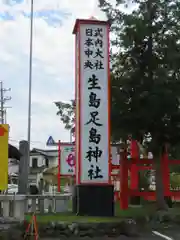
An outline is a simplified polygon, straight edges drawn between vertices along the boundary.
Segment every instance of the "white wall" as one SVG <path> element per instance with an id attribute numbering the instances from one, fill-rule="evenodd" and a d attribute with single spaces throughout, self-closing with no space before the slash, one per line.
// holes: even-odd
<path id="1" fill-rule="evenodd" d="M 13 159 L 8 159 L 8 175 L 12 175 L 10 174 L 14 173 L 18 174 L 19 172 L 19 164 L 15 163 L 17 162 L 12 160 Z"/>
<path id="2" fill-rule="evenodd" d="M 33 155 L 35 156 L 30 156 L 30 167 L 32 167 L 32 159 L 34 158 L 38 158 L 37 162 L 37 166 L 40 167 L 45 166 L 45 160 L 44 156 L 40 155 Z"/>
<path id="3" fill-rule="evenodd" d="M 49 159 L 49 168 L 54 167 L 56 167 L 58 164 L 58 157 L 52 157 L 50 158 Z"/>
<path id="4" fill-rule="evenodd" d="M 41 167 L 46 166 L 46 161 L 44 156 L 42 155 L 32 155 L 34 156 L 30 156 L 30 167 L 32 167 L 32 160 L 33 158 L 37 158 L 38 159 L 37 162 L 37 167 Z M 29 184 L 38 184 L 39 181 L 41 177 L 42 173 L 38 172 L 40 173 L 31 173 L 28 178 L 29 180 Z M 54 156 L 55 157 L 47 157 L 49 161 L 49 168 L 54 167 L 56 167 L 58 163 L 58 158 Z"/>
<path id="5" fill-rule="evenodd" d="M 32 167 L 32 159 L 34 158 L 38 158 L 37 163 L 38 167 L 46 166 L 46 161 L 44 156 L 40 155 L 33 155 L 35 156 L 30 156 L 30 167 Z M 47 157 L 49 161 L 49 168 L 54 167 L 56 167 L 58 164 L 58 157 L 54 156 L 55 157 Z"/>
<path id="6" fill-rule="evenodd" d="M 28 176 L 28 180 L 29 184 L 37 184 L 37 174 L 29 174 Z"/>

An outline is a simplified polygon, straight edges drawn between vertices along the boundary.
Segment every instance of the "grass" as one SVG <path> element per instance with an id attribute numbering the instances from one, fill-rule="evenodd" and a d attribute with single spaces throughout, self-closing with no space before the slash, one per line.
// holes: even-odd
<path id="1" fill-rule="evenodd" d="M 119 218 L 108 218 L 96 217 L 82 216 L 78 216 L 74 215 L 71 213 L 63 213 L 62 215 L 58 214 L 50 215 L 37 215 L 37 222 L 41 223 L 56 222 L 65 222 L 69 223 L 78 222 L 98 223 L 105 222 L 114 222 L 119 221 Z M 31 216 L 26 216 L 26 220 L 29 221 L 30 221 Z"/>
<path id="2" fill-rule="evenodd" d="M 90 223 L 93 222 L 97 223 L 108 222 L 117 222 L 125 218 L 137 218 L 143 216 L 141 217 L 148 215 L 152 215 L 155 213 L 156 209 L 153 203 L 148 202 L 144 202 L 142 207 L 130 207 L 126 210 L 121 210 L 120 208 L 120 204 L 119 202 L 115 204 L 115 217 L 100 217 L 80 216 L 76 216 L 76 215 L 71 213 L 71 212 L 59 214 L 45 214 L 43 215 L 37 214 L 37 220 L 39 223 L 56 222 L 60 221 L 61 222 L 66 222 L 70 223 L 75 222 L 86 222 Z M 63 188 L 66 184 L 67 180 L 67 178 L 61 178 L 61 185 Z M 176 207 L 170 211 L 176 213 L 180 208 L 177 208 L 180 206 L 174 206 Z M 26 220 L 30 222 L 31 216 L 31 215 L 26 215 Z M 72 203 L 73 202 L 69 201 L 69 208 L 71 211 L 72 207 Z"/>
<path id="3" fill-rule="evenodd" d="M 134 207 L 130 207 L 126 210 L 121 210 L 119 204 L 120 203 L 116 204 L 115 205 L 115 217 L 99 217 L 81 216 L 77 216 L 71 213 L 72 212 L 67 213 L 57 214 L 53 214 L 37 215 L 37 221 L 40 222 L 44 223 L 49 222 L 58 222 L 58 221 L 71 223 L 72 222 L 93 222 L 97 223 L 106 222 L 117 222 L 124 218 L 127 218 L 134 217 L 134 218 L 143 216 L 151 214 L 153 214 L 154 211 L 152 205 L 150 206 Z M 26 220 L 29 221 L 30 221 L 31 217 L 31 215 L 26 215 Z"/>
<path id="4" fill-rule="evenodd" d="M 130 207 L 126 210 L 121 210 L 120 208 L 120 204 L 119 202 L 115 204 L 115 217 L 100 217 L 80 216 L 76 216 L 76 215 L 71 213 L 71 212 L 59 214 L 45 214 L 43 215 L 37 214 L 37 220 L 39 223 L 56 222 L 60 221 L 61 222 L 66 222 L 70 223 L 75 222 L 86 222 L 90 223 L 95 222 L 93 223 L 113 222 L 117 222 L 125 218 L 137 218 L 142 216 L 142 217 L 147 215 L 149 216 L 155 214 L 156 210 L 154 203 L 150 203 L 149 200 L 147 203 L 143 201 L 143 206 L 141 207 Z M 173 214 L 177 214 L 180 210 L 180 202 L 174 204 L 174 208 L 170 209 L 169 213 Z M 67 182 L 67 178 L 61 178 L 61 186 L 63 187 L 65 186 Z M 25 217 L 27 221 L 30 221 L 32 216 L 30 215 L 26 215 L 26 217 Z M 72 203 L 70 200 L 69 205 L 69 209 L 73 208 L 72 207 Z"/>
<path id="5" fill-rule="evenodd" d="M 80 216 L 76 216 L 76 215 L 71 213 L 71 212 L 59 214 L 45 214 L 43 215 L 37 214 L 37 220 L 39 223 L 56 222 L 60 221 L 61 222 L 66 222 L 70 223 L 75 222 L 93 222 L 97 223 L 106 222 L 117 222 L 125 218 L 137 218 L 143 216 L 149 215 L 149 216 L 154 214 L 156 210 L 154 203 L 147 202 L 149 203 L 144 202 L 142 207 L 130 207 L 126 210 L 121 210 L 120 208 L 120 204 L 119 202 L 115 204 L 115 217 L 100 217 Z M 65 186 L 66 182 L 67 182 L 67 178 L 62 178 L 61 181 L 61 186 Z M 31 215 L 26 215 L 26 220 L 30 222 L 31 216 Z M 69 201 L 69 209 L 72 209 L 72 203 L 73 202 Z M 172 209 L 172 212 L 177 212 L 177 207 L 176 205 L 175 207 L 176 209 Z M 180 208 L 178 208 L 178 212 L 179 210 Z"/>

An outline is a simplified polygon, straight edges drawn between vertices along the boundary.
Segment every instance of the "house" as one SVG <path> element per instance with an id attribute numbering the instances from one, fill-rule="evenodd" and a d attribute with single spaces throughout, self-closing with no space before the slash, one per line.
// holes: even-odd
<path id="1" fill-rule="evenodd" d="M 29 173 L 28 178 L 29 184 L 30 186 L 34 185 L 38 186 L 39 183 L 41 178 L 43 178 L 43 172 L 52 168 L 57 167 L 58 159 L 58 151 L 56 150 L 45 150 L 34 148 L 30 153 Z M 8 175 L 8 183 L 11 184 L 18 184 L 19 165 L 19 161 L 21 156 L 21 154 L 18 149 L 10 144 L 8 146 Z M 44 184 L 47 189 L 48 192 L 49 190 L 49 185 L 53 185 L 51 184 Z M 53 175 L 54 174 L 49 174 L 49 171 L 46 175 L 50 176 L 50 181 Z M 45 180 L 44 183 L 46 183 Z"/>
<path id="2" fill-rule="evenodd" d="M 44 150 L 35 148 L 31 150 L 30 157 L 30 161 L 29 180 L 29 184 L 32 185 L 38 185 L 39 182 L 42 177 L 43 179 L 43 172 L 50 168 L 57 167 L 58 161 L 58 151 L 56 150 Z"/>
<path id="3" fill-rule="evenodd" d="M 13 158 L 9 158 L 8 161 L 8 183 L 11 184 L 17 184 L 18 182 L 19 165 L 19 161 Z"/>
<path id="4" fill-rule="evenodd" d="M 30 152 L 29 177 L 28 175 L 29 184 L 32 185 L 38 185 L 40 178 L 42 178 L 43 172 L 45 170 L 50 168 L 57 167 L 58 150 L 44 150 L 35 148 Z M 8 169 L 9 183 L 12 184 L 16 184 L 18 183 L 19 163 L 20 158 L 21 154 L 20 154 L 19 150 L 10 144 L 8 146 L 9 153 L 8 164 Z"/>
<path id="5" fill-rule="evenodd" d="M 19 166 L 19 162 L 21 155 L 20 151 L 14 146 L 10 144 L 8 144 L 8 182 L 10 183 L 17 184 L 18 180 Z"/>

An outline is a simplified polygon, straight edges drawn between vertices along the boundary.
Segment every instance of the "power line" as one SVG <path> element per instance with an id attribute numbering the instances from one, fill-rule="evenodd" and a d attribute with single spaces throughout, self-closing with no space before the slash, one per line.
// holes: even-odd
<path id="1" fill-rule="evenodd" d="M 11 108 L 12 107 L 5 106 L 5 104 L 6 102 L 11 100 L 11 96 L 5 96 L 5 93 L 11 91 L 11 88 L 5 88 L 3 87 L 3 83 L 4 82 L 0 81 L 0 107 L 1 123 L 3 124 L 7 122 L 7 108 Z"/>
<path id="2" fill-rule="evenodd" d="M 42 143 L 40 144 L 45 144 L 45 142 L 41 141 L 33 141 L 32 139 L 31 143 L 35 144 Z M 21 140 L 14 139 L 10 137 L 9 136 L 9 140 L 15 142 L 19 142 Z M 23 139 L 23 138 L 22 137 L 22 139 Z"/>

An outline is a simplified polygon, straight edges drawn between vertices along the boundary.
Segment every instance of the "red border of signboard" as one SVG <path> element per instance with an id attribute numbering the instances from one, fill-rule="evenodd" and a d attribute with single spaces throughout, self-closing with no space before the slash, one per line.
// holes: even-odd
<path id="1" fill-rule="evenodd" d="M 77 33 L 79 34 L 78 39 L 78 54 L 79 58 L 78 59 L 78 64 L 77 61 L 77 53 L 75 53 L 75 95 L 77 98 L 77 86 L 79 90 L 81 87 L 81 83 L 80 62 L 81 62 L 80 55 L 80 38 L 81 40 L 80 31 L 80 25 L 85 24 L 106 25 L 107 27 L 107 32 L 108 52 L 107 50 L 108 57 L 107 55 L 108 63 L 107 67 L 108 81 L 108 94 L 107 92 L 108 98 L 108 140 L 109 144 L 108 155 L 108 169 L 109 179 L 108 183 L 91 183 L 89 182 L 85 183 L 85 182 L 81 183 L 81 150 L 80 152 L 81 146 L 81 142 L 79 137 L 77 143 L 77 130 L 75 135 L 76 147 L 76 152 L 78 147 L 78 164 L 75 166 L 79 168 L 74 170 L 76 171 L 74 172 L 78 173 L 77 180 L 76 184 L 85 184 L 102 185 L 106 185 L 111 183 L 111 160 L 110 155 L 111 151 L 110 138 L 110 131 L 111 133 L 110 124 L 110 43 L 109 38 L 110 26 L 108 21 L 102 21 L 91 19 L 83 20 L 85 19 L 77 19 L 74 27 L 73 34 L 75 34 L 76 35 L 75 40 L 75 51 L 77 51 Z M 76 119 L 78 117 L 79 121 L 78 122 L 78 126 L 76 130 L 78 129 L 78 135 L 81 136 L 81 128 L 80 130 L 81 123 L 80 114 L 81 116 L 81 107 L 79 107 L 78 114 L 79 116 L 75 116 Z M 79 91 L 78 106 L 81 106 L 81 99 L 82 99 L 81 95 L 81 91 Z M 77 77 L 77 74 L 77 63 L 79 67 L 79 73 Z"/>

